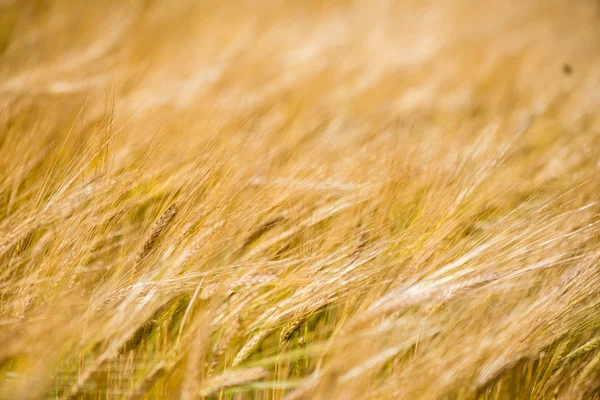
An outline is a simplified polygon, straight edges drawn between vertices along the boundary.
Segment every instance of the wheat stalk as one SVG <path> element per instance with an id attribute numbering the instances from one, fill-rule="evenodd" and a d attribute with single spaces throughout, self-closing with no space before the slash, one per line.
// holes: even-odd
<path id="1" fill-rule="evenodd" d="M 156 382 L 166 374 L 167 370 L 166 366 L 164 362 L 159 362 L 146 376 L 142 381 L 124 397 L 128 400 L 135 400 L 144 398 L 146 394 L 153 386 Z"/>

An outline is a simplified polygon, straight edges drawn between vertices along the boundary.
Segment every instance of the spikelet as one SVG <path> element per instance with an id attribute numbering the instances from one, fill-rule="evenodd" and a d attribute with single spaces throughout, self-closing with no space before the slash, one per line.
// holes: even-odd
<path id="1" fill-rule="evenodd" d="M 306 317 L 299 317 L 292 322 L 283 329 L 280 338 L 280 342 L 284 343 L 290 340 L 306 319 Z"/>

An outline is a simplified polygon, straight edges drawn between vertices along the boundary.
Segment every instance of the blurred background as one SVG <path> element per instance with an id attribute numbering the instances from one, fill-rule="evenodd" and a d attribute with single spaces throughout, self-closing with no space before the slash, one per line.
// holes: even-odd
<path id="1" fill-rule="evenodd" d="M 0 0 L 0 398 L 200 398 L 303 398 L 551 398 L 558 393 L 566 399 L 598 393 L 599 339 L 598 213 L 600 74 L 600 3 L 596 0 L 341 0 L 337 1 L 53 0 Z"/>

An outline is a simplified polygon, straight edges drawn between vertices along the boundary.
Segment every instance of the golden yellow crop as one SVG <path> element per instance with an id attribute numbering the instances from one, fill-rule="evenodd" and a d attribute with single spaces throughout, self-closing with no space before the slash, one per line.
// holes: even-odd
<path id="1" fill-rule="evenodd" d="M 0 0 L 0 399 L 8 399 L 522 399 L 584 399 L 600 397 L 600 5 L 596 0 L 216 1 L 176 0 Z"/>

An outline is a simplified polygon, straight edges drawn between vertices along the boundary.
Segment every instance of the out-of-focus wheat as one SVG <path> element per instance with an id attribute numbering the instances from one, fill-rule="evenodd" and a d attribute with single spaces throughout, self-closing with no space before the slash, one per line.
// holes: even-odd
<path id="1" fill-rule="evenodd" d="M 600 258 L 600 96 L 600 4 L 595 0 L 454 1 L 312 1 L 150 1 L 0 0 L 0 398 L 100 398 L 415 399 L 594 398 L 599 396 Z"/>

